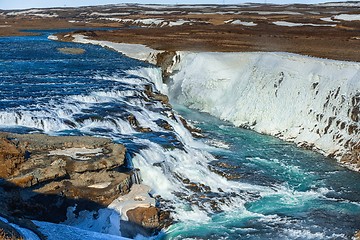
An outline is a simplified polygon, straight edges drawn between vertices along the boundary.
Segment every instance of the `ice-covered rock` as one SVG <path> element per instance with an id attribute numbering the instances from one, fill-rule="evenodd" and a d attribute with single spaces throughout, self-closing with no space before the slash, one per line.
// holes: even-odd
<path id="1" fill-rule="evenodd" d="M 318 150 L 327 155 L 334 156 L 340 159 L 344 156 L 352 159 L 353 167 L 356 167 L 359 158 L 354 155 L 359 147 L 360 135 L 360 67 L 360 63 L 329 60 L 285 53 L 201 53 L 180 52 L 177 57 L 181 60 L 179 64 L 173 68 L 175 72 L 169 89 L 171 98 L 189 107 L 203 111 L 233 123 L 237 126 L 248 127 L 259 132 L 276 136 L 289 141 Z"/>

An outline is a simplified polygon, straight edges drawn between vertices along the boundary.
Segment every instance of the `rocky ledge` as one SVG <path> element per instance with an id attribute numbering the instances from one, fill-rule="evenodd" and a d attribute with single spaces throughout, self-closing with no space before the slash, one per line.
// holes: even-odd
<path id="1" fill-rule="evenodd" d="M 84 136 L 50 136 L 39 134 L 29 134 L 25 135 L 5 133 L 0 133 L 0 202 L 1 216 L 9 221 L 34 231 L 40 238 L 44 238 L 29 219 L 58 223 L 67 220 L 67 208 L 76 206 L 75 214 L 85 210 L 94 211 L 107 207 L 117 201 L 121 206 L 121 199 L 131 191 L 133 185 L 137 186 L 140 182 L 137 170 L 126 168 L 125 149 L 123 145 L 114 143 L 108 139 Z M 155 207 L 155 200 L 151 199 L 150 204 L 134 204 L 128 205 L 126 212 L 120 212 L 122 220 L 128 220 L 127 224 L 133 226 L 134 231 L 125 232 L 127 237 L 135 236 L 138 232 L 149 235 L 156 233 L 163 227 L 169 224 L 169 215 L 163 213 L 160 209 Z M 0 231 L 8 235 L 14 230 L 10 227 L 5 227 L 6 223 L 1 222 Z M 150 198 L 147 190 L 142 194 Z M 138 195 L 129 195 L 135 199 Z M 166 222 L 164 216 L 168 216 Z"/>

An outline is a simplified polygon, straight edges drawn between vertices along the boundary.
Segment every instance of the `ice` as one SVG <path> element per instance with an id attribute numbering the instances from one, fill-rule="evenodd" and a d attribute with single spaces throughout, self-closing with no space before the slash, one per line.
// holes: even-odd
<path id="1" fill-rule="evenodd" d="M 350 134 L 347 130 L 350 124 L 360 125 L 349 118 L 348 112 L 352 109 L 351 99 L 360 91 L 360 64 L 356 63 L 322 59 L 286 53 L 198 53 L 180 52 L 181 63 L 174 67 L 175 71 L 169 91 L 171 98 L 185 105 L 208 113 L 233 123 L 237 126 L 247 126 L 259 132 L 277 136 L 283 139 L 300 143 L 314 144 L 315 148 L 326 154 L 333 154 L 340 156 L 347 151 L 344 144 L 347 140 L 359 141 L 359 134 Z M 336 121 L 343 122 L 344 128 L 339 130 Z"/>

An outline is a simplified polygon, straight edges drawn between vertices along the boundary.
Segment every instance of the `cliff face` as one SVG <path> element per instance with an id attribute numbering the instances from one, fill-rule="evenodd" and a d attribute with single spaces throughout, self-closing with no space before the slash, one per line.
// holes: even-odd
<path id="1" fill-rule="evenodd" d="M 303 147 L 308 147 L 321 152 L 326 155 L 333 156 L 355 169 L 360 169 L 359 149 L 360 133 L 360 63 L 354 63 L 321 59 L 286 53 L 199 53 L 179 52 L 175 60 L 182 59 L 172 67 L 174 72 L 169 89 L 170 97 L 183 104 L 192 108 L 209 113 L 222 119 L 233 123 L 237 126 L 249 128 L 262 133 L 272 135 L 288 141 L 292 141 Z"/>

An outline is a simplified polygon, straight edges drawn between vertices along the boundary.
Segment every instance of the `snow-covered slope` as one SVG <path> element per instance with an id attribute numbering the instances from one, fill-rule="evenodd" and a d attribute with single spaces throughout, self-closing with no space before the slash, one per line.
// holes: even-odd
<path id="1" fill-rule="evenodd" d="M 259 132 L 276 136 L 300 144 L 307 144 L 327 155 L 334 155 L 339 158 L 351 150 L 352 146 L 360 141 L 359 105 L 360 99 L 360 63 L 354 63 L 321 59 L 286 53 L 195 53 L 181 52 L 177 58 L 181 60 L 172 79 L 172 84 L 169 90 L 172 98 L 187 106 L 206 112 L 233 123 L 237 126 L 249 127 Z"/>

